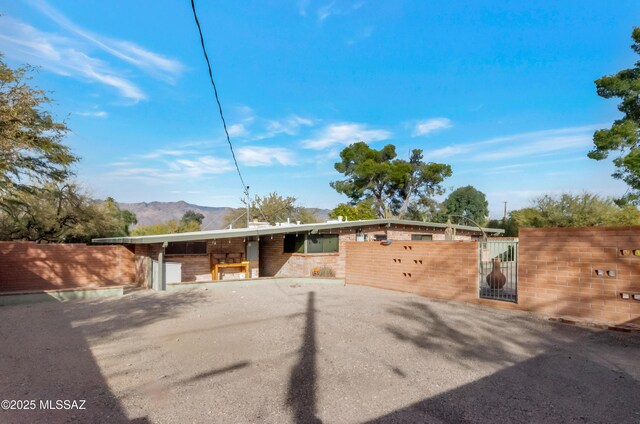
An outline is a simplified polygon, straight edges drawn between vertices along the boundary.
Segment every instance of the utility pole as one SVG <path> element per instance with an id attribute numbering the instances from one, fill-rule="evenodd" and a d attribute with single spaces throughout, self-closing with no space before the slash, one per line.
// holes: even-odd
<path id="1" fill-rule="evenodd" d="M 246 218 L 247 228 L 249 228 L 250 220 L 250 198 L 249 191 L 250 187 L 248 186 L 246 186 L 246 194 L 247 198 L 246 203 L 246 210 L 247 208 L 246 214 Z"/>
<path id="2" fill-rule="evenodd" d="M 507 216 L 507 201 L 504 201 L 504 210 L 503 223 L 505 226 L 506 228 Z"/>

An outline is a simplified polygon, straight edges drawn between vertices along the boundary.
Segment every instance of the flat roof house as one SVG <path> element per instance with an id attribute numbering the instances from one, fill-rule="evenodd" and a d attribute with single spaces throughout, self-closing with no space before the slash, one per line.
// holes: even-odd
<path id="1" fill-rule="evenodd" d="M 310 224 L 285 223 L 273 225 L 258 225 L 252 222 L 249 228 L 219 230 L 146 236 L 105 238 L 94 239 L 92 243 L 117 244 L 126 244 L 135 254 L 137 271 L 144 274 L 147 284 L 161 290 L 166 288 L 166 284 L 187 282 L 270 277 L 309 277 L 314 275 L 343 278 L 345 273 L 346 253 L 345 242 L 381 242 L 387 240 L 412 240 L 433 241 L 444 240 L 447 224 L 389 219 L 374 220 L 348 221 L 341 220 Z M 495 235 L 503 233 L 502 229 L 480 228 L 453 224 L 454 239 L 462 241 L 479 239 L 485 235 Z"/>

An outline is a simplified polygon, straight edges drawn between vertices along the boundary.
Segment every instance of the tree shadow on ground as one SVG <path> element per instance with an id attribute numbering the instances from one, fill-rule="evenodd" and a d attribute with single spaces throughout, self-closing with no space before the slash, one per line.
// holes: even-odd
<path id="1" fill-rule="evenodd" d="M 133 328 L 145 326 L 178 315 L 183 310 L 201 299 L 198 293 L 186 292 L 167 295 L 152 293 L 144 293 L 130 298 L 106 299 L 91 301 L 52 302 L 4 307 L 0 307 L 0 352 L 2 359 L 0 366 L 0 399 L 45 400 L 86 400 L 84 410 L 51 410 L 45 409 L 0 411 L 0 422 L 7 423 L 41 422 L 54 423 L 78 422 L 145 423 L 150 422 L 145 416 L 131 420 L 123 406 L 110 388 L 92 353 L 88 339 L 120 335 Z"/>
<path id="2" fill-rule="evenodd" d="M 493 374 L 444 393 L 428 398 L 375 419 L 371 423 L 439 422 L 458 423 L 533 422 L 557 423 L 576 422 L 640 422 L 640 410 L 636 409 L 640 398 L 640 365 L 637 360 L 629 357 L 640 349 L 640 336 L 593 330 L 557 324 L 535 322 L 528 315 L 476 308 L 477 314 L 469 314 L 472 307 L 431 302 L 410 301 L 389 308 L 387 312 L 395 318 L 395 324 L 386 328 L 399 341 L 410 343 L 430 354 L 442 354 L 464 367 L 471 367 L 479 361 L 501 368 Z M 466 326 L 465 320 L 471 317 L 480 321 Z"/>
<path id="3" fill-rule="evenodd" d="M 435 353 L 445 354 L 453 360 L 465 366 L 471 361 L 479 361 L 499 365 L 510 365 L 522 359 L 520 351 L 533 348 L 532 343 L 535 343 L 535 349 L 543 350 L 561 342 L 553 333 L 542 334 L 539 329 L 533 328 L 530 319 L 522 314 L 511 314 L 501 311 L 485 311 L 481 308 L 475 308 L 476 314 L 470 314 L 474 306 L 435 302 L 422 302 L 413 300 L 387 308 L 387 312 L 395 317 L 395 323 L 387 325 L 386 330 L 392 334 L 397 340 L 411 343 L 417 347 Z M 526 330 L 519 334 L 513 330 L 518 326 Z M 477 320 L 472 325 L 467 321 L 471 318 Z"/>
<path id="4" fill-rule="evenodd" d="M 640 396 L 640 380 L 621 369 L 612 368 L 596 357 L 583 353 L 586 344 L 593 346 L 599 343 L 610 344 L 611 338 L 617 336 L 604 332 L 593 334 L 589 339 L 555 348 L 526 361 L 521 362 L 481 379 L 430 398 L 425 399 L 372 420 L 367 423 L 403 423 L 426 422 L 467 423 L 556 423 L 561 424 L 568 423 L 605 422 L 628 423 L 640 422 L 640 411 L 637 407 Z M 640 347 L 640 338 L 632 338 L 628 342 Z"/>

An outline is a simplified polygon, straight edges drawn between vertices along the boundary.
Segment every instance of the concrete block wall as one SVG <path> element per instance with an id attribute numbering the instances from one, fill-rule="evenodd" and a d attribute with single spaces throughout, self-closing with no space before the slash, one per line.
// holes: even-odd
<path id="1" fill-rule="evenodd" d="M 620 293 L 640 293 L 640 231 L 640 227 L 591 227 L 580 228 L 519 229 L 519 308 L 551 316 L 575 318 L 584 321 L 640 325 L 640 300 L 623 300 Z"/>
<path id="2" fill-rule="evenodd" d="M 125 246 L 89 246 L 82 244 L 38 244 L 30 242 L 0 242 L 0 292 L 14 292 L 109 287 L 137 283 L 135 254 Z"/>
<path id="3" fill-rule="evenodd" d="M 431 298 L 453 300 L 465 302 L 478 303 L 477 294 L 478 263 L 477 243 L 473 242 L 446 241 L 438 242 L 403 241 L 396 239 L 391 245 L 385 246 L 379 243 L 362 243 L 352 242 L 346 244 L 346 283 L 413 293 Z"/>

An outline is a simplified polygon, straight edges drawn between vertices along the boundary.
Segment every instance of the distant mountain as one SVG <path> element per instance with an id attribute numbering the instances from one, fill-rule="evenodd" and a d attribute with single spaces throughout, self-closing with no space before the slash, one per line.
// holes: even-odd
<path id="1" fill-rule="evenodd" d="M 183 201 L 171 202 L 156 202 L 126 203 L 118 203 L 119 207 L 130 211 L 136 214 L 138 224 L 143 226 L 156 224 L 170 220 L 180 220 L 187 210 L 193 210 L 205 215 L 201 229 L 210 230 L 222 229 L 225 215 L 234 208 L 227 207 L 216 207 L 202 206 L 188 203 Z M 309 208 L 322 221 L 326 221 L 328 218 L 329 209 Z"/>

